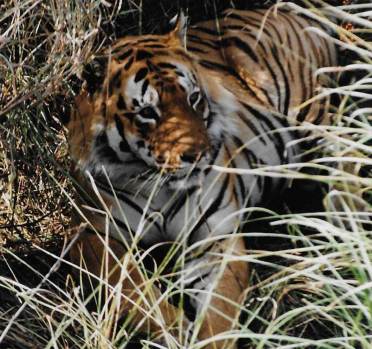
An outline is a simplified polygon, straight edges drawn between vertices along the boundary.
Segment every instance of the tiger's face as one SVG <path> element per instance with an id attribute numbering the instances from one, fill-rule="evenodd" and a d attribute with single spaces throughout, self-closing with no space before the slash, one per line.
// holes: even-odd
<path id="1" fill-rule="evenodd" d="M 124 161 L 134 153 L 149 166 L 168 172 L 176 173 L 181 170 L 187 170 L 190 165 L 194 166 L 208 157 L 210 143 L 207 131 L 209 108 L 207 100 L 190 62 L 170 59 L 165 60 L 148 58 L 131 62 L 132 56 L 115 66 L 108 76 L 108 88 L 113 93 L 106 98 L 105 113 L 108 122 L 106 130 L 109 145 L 116 153 L 119 159 Z M 133 54 L 137 57 L 143 55 L 148 56 L 149 52 L 137 47 Z"/>
<path id="2" fill-rule="evenodd" d="M 189 177 L 200 177 L 209 161 L 216 141 L 207 129 L 212 121 L 209 100 L 200 80 L 193 57 L 186 52 L 180 39 L 180 27 L 168 35 L 156 36 L 129 37 L 116 43 L 103 58 L 104 74 L 97 90 L 78 98 L 75 119 L 86 119 L 91 125 L 87 131 L 94 140 L 89 144 L 94 154 L 87 167 L 96 169 L 101 165 L 116 167 L 109 172 L 115 172 L 115 176 L 129 174 L 135 177 L 136 169 L 143 171 L 150 169 L 166 173 L 174 187 L 187 187 L 193 183 Z M 76 131 L 70 121 L 70 134 Z M 80 162 L 81 157 L 77 156 Z"/>

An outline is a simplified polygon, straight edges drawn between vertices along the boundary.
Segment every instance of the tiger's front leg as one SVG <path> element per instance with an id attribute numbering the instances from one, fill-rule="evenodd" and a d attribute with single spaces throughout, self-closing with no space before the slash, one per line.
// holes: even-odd
<path id="1" fill-rule="evenodd" d="M 123 245 L 110 237 L 106 243 L 103 237 L 91 232 L 84 231 L 79 233 L 80 235 L 70 251 L 70 259 L 72 263 L 85 269 L 90 273 L 107 282 L 108 286 L 108 292 L 103 292 L 113 300 L 117 299 L 112 289 L 115 289 L 121 293 L 120 302 L 116 306 L 116 315 L 111 318 L 119 319 L 124 315 L 129 316 L 132 325 L 140 325 L 138 329 L 144 332 L 150 332 L 154 334 L 161 334 L 164 330 L 176 334 L 181 321 L 181 327 L 184 328 L 188 326 L 188 322 L 180 309 L 177 308 L 168 302 L 162 295 L 160 291 L 151 281 L 147 280 L 139 268 L 138 264 L 128 252 Z M 95 288 L 99 284 L 83 273 L 83 279 L 85 285 L 91 285 Z M 110 328 L 108 328 L 107 336 L 112 335 Z M 74 270 L 75 278 L 78 273 Z M 115 327 L 114 321 L 111 327 Z"/>
<path id="2" fill-rule="evenodd" d="M 245 291 L 248 285 L 249 271 L 247 262 L 239 260 L 235 257 L 241 256 L 246 254 L 243 238 L 231 235 L 231 238 L 226 239 L 216 243 L 211 250 L 198 260 L 190 263 L 186 272 L 186 288 L 189 289 L 191 302 L 196 308 L 196 314 L 194 326 L 194 333 L 197 333 L 198 338 L 206 343 L 203 349 L 209 349 L 236 348 L 236 340 L 212 339 L 220 334 L 222 337 L 224 333 L 234 329 L 237 325 L 242 303 L 243 303 L 245 295 Z M 197 321 L 200 316 L 201 322 Z"/>

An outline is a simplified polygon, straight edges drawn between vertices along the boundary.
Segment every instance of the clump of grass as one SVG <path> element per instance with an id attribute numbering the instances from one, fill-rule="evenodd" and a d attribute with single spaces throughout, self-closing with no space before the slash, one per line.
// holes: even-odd
<path id="1" fill-rule="evenodd" d="M 77 70 L 92 48 L 94 35 L 97 31 L 88 20 L 94 6 L 90 4 L 91 10 L 78 7 L 74 10 L 71 3 L 66 1 L 51 3 L 47 6 L 40 1 L 32 2 L 21 2 L 14 4 L 9 0 L 1 5 L 0 26 L 1 30 L 0 81 L 2 88 L 0 111 L 1 118 L 0 133 L 0 145 L 2 157 L 0 164 L 1 187 L 0 236 L 3 245 L 13 248 L 22 248 L 28 242 L 40 243 L 53 240 L 55 236 L 61 235 L 68 221 L 67 198 L 61 195 L 60 189 L 51 178 L 55 178 L 61 186 L 67 189 L 69 185 L 67 173 L 68 168 L 67 149 L 59 114 L 64 112 L 64 104 L 68 105 L 71 101 L 68 93 L 71 89 L 69 79 Z M 53 99 L 62 91 L 66 96 L 65 100 Z M 60 103 L 61 108 L 55 108 Z"/>
<path id="2" fill-rule="evenodd" d="M 65 0 L 47 3 L 40 1 L 6 2 L 0 6 L 0 244 L 2 256 L 0 267 L 0 344 L 7 348 L 106 348 L 163 347 L 178 348 L 185 344 L 185 338 L 177 338 L 165 327 L 158 337 L 138 336 L 140 330 L 124 319 L 117 323 L 117 299 L 120 295 L 119 289 L 108 287 L 104 273 L 94 294 L 84 293 L 84 285 L 65 278 L 71 266 L 63 259 L 69 248 L 62 240 L 68 226 L 73 192 L 68 171 L 69 163 L 61 116 L 66 113 L 79 83 L 74 77 L 99 47 L 106 44 L 117 35 L 147 31 L 162 31 L 157 24 L 177 13 L 177 4 L 164 0 L 155 4 L 141 1 L 119 2 L 89 1 L 79 4 Z M 319 92 L 336 96 L 332 111 L 334 122 L 331 126 L 300 125 L 299 128 L 311 129 L 319 139 L 314 160 L 307 163 L 250 170 L 261 175 L 278 176 L 302 180 L 299 184 L 320 183 L 316 188 L 324 193 L 316 206 L 305 212 L 290 207 L 301 206 L 302 197 L 298 196 L 272 211 L 256 208 L 251 209 L 265 214 L 249 216 L 246 229 L 242 234 L 253 243 L 245 256 L 239 257 L 249 262 L 253 271 L 238 329 L 222 335 L 237 340 L 242 348 L 370 348 L 372 342 L 371 295 L 372 276 L 371 197 L 371 88 L 371 44 L 368 38 L 372 25 L 372 4 L 347 2 L 337 7 L 320 1 L 305 1 L 289 5 L 308 15 L 315 16 L 334 29 L 341 39 L 331 38 L 340 45 L 342 65 L 327 69 L 341 74 L 340 85 Z M 182 283 L 175 283 L 173 275 L 182 273 L 182 252 L 175 269 L 162 264 L 150 272 L 143 268 L 147 285 L 161 280 L 164 286 L 164 298 L 183 291 Z M 199 20 L 205 17 L 207 10 L 214 16 L 229 3 L 221 1 L 207 1 L 202 6 L 190 1 L 187 8 L 192 18 Z M 156 298 L 149 293 L 138 307 L 162 324 Z M 144 254 L 139 252 L 137 246 L 132 246 L 132 254 L 139 265 L 144 265 Z M 187 348 L 199 348 L 203 345 L 193 336 Z M 301 192 L 308 196 L 317 195 L 311 190 Z M 163 263 L 170 263 L 172 249 Z M 225 254 L 225 261 L 237 258 Z M 101 297 L 110 288 L 110 297 Z"/>

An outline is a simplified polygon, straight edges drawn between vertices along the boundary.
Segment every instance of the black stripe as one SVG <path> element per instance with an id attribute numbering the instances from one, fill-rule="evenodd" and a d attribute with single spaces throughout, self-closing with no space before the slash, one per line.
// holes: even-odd
<path id="1" fill-rule="evenodd" d="M 243 88 L 247 91 L 255 98 L 259 101 L 261 102 L 261 101 L 256 94 L 247 83 L 244 79 L 242 79 L 240 75 L 236 73 L 236 72 L 233 68 L 217 63 L 206 60 L 202 60 L 198 62 L 200 63 L 199 64 L 208 69 L 216 70 L 217 69 L 229 74 L 237 79 L 241 84 Z"/>
<path id="2" fill-rule="evenodd" d="M 316 117 L 313 122 L 313 124 L 319 124 L 323 119 L 326 114 L 325 111 L 325 105 L 323 101 L 323 103 L 319 102 L 319 109 Z"/>
<path id="3" fill-rule="evenodd" d="M 215 162 L 220 152 L 222 145 L 224 142 L 223 136 L 222 135 L 221 143 L 219 144 L 215 147 L 215 151 L 213 153 L 210 162 L 209 160 L 209 165 L 213 165 Z M 208 175 L 212 169 L 211 167 L 208 167 L 204 172 L 205 175 Z"/>
<path id="4" fill-rule="evenodd" d="M 324 45 L 327 53 L 328 59 L 328 61 L 323 64 L 326 66 L 327 66 L 331 64 L 331 60 L 332 56 L 330 49 L 330 45 L 328 41 L 327 41 L 325 37 L 324 39 L 322 36 L 322 41 L 326 44 Z"/>
<path id="5" fill-rule="evenodd" d="M 135 76 L 134 81 L 135 82 L 137 82 L 145 78 L 148 73 L 148 69 L 145 67 L 140 69 L 139 69 Z"/>
<path id="6" fill-rule="evenodd" d="M 158 48 L 160 49 L 156 50 L 155 54 L 157 57 L 162 56 L 167 56 L 168 58 L 169 54 L 169 50 L 165 49 L 162 49 Z M 175 50 L 174 52 L 175 54 L 177 50 Z"/>
<path id="7" fill-rule="evenodd" d="M 315 52 L 316 57 L 320 57 L 320 61 L 318 62 L 318 66 L 327 66 L 326 62 L 327 62 L 325 55 L 325 53 L 322 48 L 318 48 Z"/>
<path id="8" fill-rule="evenodd" d="M 121 121 L 119 116 L 117 115 L 119 114 L 115 114 L 114 117 L 117 130 L 119 134 L 122 138 L 126 138 L 124 136 L 124 127 L 122 121 Z"/>
<path id="9" fill-rule="evenodd" d="M 190 60 L 191 58 L 191 56 L 183 49 L 175 49 L 174 52 L 176 54 L 187 60 Z"/>
<path id="10" fill-rule="evenodd" d="M 122 52 L 129 46 L 133 44 L 132 42 L 128 42 L 124 44 L 121 44 L 118 46 L 114 48 L 112 48 L 111 53 L 114 54 L 118 54 Z"/>
<path id="11" fill-rule="evenodd" d="M 266 97 L 267 100 L 269 104 L 273 107 L 275 107 L 274 101 L 272 99 L 269 93 L 266 89 L 262 88 L 260 88 L 261 92 L 263 92 Z M 258 86 L 257 87 L 258 89 Z"/>
<path id="12" fill-rule="evenodd" d="M 95 145 L 97 149 L 97 152 L 98 158 L 101 158 L 111 163 L 118 164 L 118 163 L 122 163 L 118 157 L 116 153 L 108 144 L 107 133 L 103 132 L 99 135 L 98 135 L 95 141 Z"/>
<path id="13" fill-rule="evenodd" d="M 246 104 L 243 104 L 246 109 L 260 122 L 267 125 L 268 131 L 274 131 L 277 129 L 276 128 L 270 119 L 264 114 L 250 106 Z M 267 133 L 267 135 L 279 149 L 277 149 L 277 152 L 281 162 L 284 163 L 284 151 L 285 147 L 283 139 L 281 135 L 281 132 L 287 132 L 283 130 L 284 131 L 272 133 L 274 132 L 271 132 Z M 281 123 L 283 126 L 287 126 L 286 121 L 281 119 Z M 277 120 L 280 121 L 279 117 Z"/>
<path id="14" fill-rule="evenodd" d="M 324 58 L 322 50 L 318 50 L 313 40 L 313 36 L 309 35 L 307 37 L 307 42 L 310 44 L 312 53 L 313 53 L 313 57 L 315 58 L 316 67 L 323 66 L 324 64 L 323 65 Z M 313 88 L 310 89 L 313 90 Z M 311 81 L 312 83 L 312 78 Z"/>
<path id="15" fill-rule="evenodd" d="M 204 53 L 208 53 L 208 51 L 203 50 L 194 46 L 190 47 L 189 45 L 188 50 L 188 51 L 193 52 Z"/>
<path id="16" fill-rule="evenodd" d="M 280 88 L 277 77 L 275 74 L 275 73 L 272 68 L 268 62 L 265 57 L 262 57 L 263 61 L 266 66 L 266 67 L 270 73 L 271 76 L 274 83 L 277 94 L 278 100 L 277 110 L 283 112 L 281 109 L 281 93 Z"/>
<path id="17" fill-rule="evenodd" d="M 129 70 L 132 65 L 134 61 L 134 57 L 131 57 L 128 62 L 124 65 L 124 69 L 127 70 Z"/>
<path id="18" fill-rule="evenodd" d="M 306 90 L 307 85 L 304 78 L 305 77 L 305 73 L 304 71 L 305 65 L 301 60 L 301 58 L 305 60 L 306 61 L 307 59 L 303 45 L 303 40 L 299 37 L 298 32 L 293 23 L 294 19 L 291 17 L 288 18 L 286 14 L 282 13 L 282 17 L 285 19 L 291 28 L 295 36 L 297 41 L 297 45 L 300 57 L 300 59 L 297 59 L 298 63 L 298 71 L 301 72 L 299 75 L 301 82 L 302 86 L 301 91 L 302 98 L 301 100 L 302 102 L 306 100 L 307 96 L 307 88 Z M 294 70 L 293 63 L 288 67 L 290 72 Z M 296 22 L 300 27 L 301 29 L 303 26 Z"/>
<path id="19" fill-rule="evenodd" d="M 166 46 L 161 44 L 147 44 L 149 45 L 145 45 L 142 47 L 149 48 L 156 48 L 154 49 L 159 48 L 166 48 Z"/>
<path id="20" fill-rule="evenodd" d="M 199 187 L 193 187 L 182 194 L 178 196 L 177 200 L 173 203 L 171 207 L 163 214 L 166 222 L 170 222 L 177 214 L 179 212 L 186 202 L 187 198 L 192 196 L 198 188 Z"/>
<path id="21" fill-rule="evenodd" d="M 312 57 L 310 54 L 308 57 L 307 55 L 305 61 L 310 63 L 309 64 L 308 71 L 309 75 L 307 81 L 306 81 L 308 84 L 305 83 L 305 74 L 301 74 L 301 78 L 302 82 L 304 85 L 304 87 L 308 86 L 309 88 L 309 92 L 304 95 L 303 96 L 303 100 L 301 101 L 304 101 L 312 96 L 313 96 L 314 89 L 313 82 L 313 62 Z M 314 47 L 314 43 L 313 43 L 311 35 L 307 34 L 303 34 L 306 35 L 306 43 L 310 44 L 312 50 L 316 57 L 318 57 L 316 49 Z M 303 45 L 304 40 L 300 38 L 296 30 L 295 34 L 300 46 L 301 52 L 304 58 L 305 58 L 305 51 Z M 289 18 L 289 20 L 292 19 L 300 28 L 304 28 L 303 23 L 300 22 L 298 18 L 294 17 Z M 302 63 L 304 69 L 306 65 Z"/>
<path id="22" fill-rule="evenodd" d="M 185 283 L 187 289 L 202 290 L 202 288 L 194 288 L 195 284 L 203 280 L 203 278 L 207 277 L 209 274 L 213 272 L 213 267 L 211 270 L 200 275 L 194 280 L 193 281 L 189 283 Z M 207 284 L 206 286 L 208 286 Z M 205 289 L 204 287 L 203 289 Z"/>
<path id="23" fill-rule="evenodd" d="M 248 28 L 246 24 L 241 25 L 237 25 L 229 24 L 228 25 L 224 25 L 224 30 L 239 31 L 241 31 L 245 33 L 247 32 L 247 30 L 251 31 L 251 28 Z"/>
<path id="24" fill-rule="evenodd" d="M 149 85 L 149 81 L 147 78 L 143 83 L 141 89 L 142 96 L 144 96 L 146 92 Z"/>
<path id="25" fill-rule="evenodd" d="M 129 113 L 124 113 L 124 116 L 130 120 L 131 121 L 132 121 L 136 114 L 135 113 L 127 112 Z"/>
<path id="26" fill-rule="evenodd" d="M 120 190 L 116 188 L 114 188 L 114 190 L 115 196 L 141 215 L 142 216 L 144 212 L 142 211 L 144 210 L 127 196 L 132 195 L 124 190 Z M 111 187 L 108 187 L 99 181 L 96 181 L 97 187 L 101 190 L 107 193 L 108 195 L 112 196 L 113 192 L 112 193 Z M 163 232 L 158 222 L 155 222 L 153 218 L 151 217 L 149 213 L 145 213 L 145 219 L 149 222 L 153 223 L 153 224 L 159 232 Z"/>
<path id="27" fill-rule="evenodd" d="M 253 153 L 252 151 L 248 149 L 246 144 L 239 138 L 237 136 L 233 136 L 232 139 L 236 147 L 239 149 L 241 155 L 242 154 L 243 154 L 245 158 L 247 163 L 248 163 L 248 167 L 249 169 L 253 169 L 257 167 L 257 158 Z"/>
<path id="28" fill-rule="evenodd" d="M 142 38 L 144 39 L 140 39 L 135 43 L 139 44 L 140 43 L 144 43 L 153 42 L 158 43 L 159 39 L 157 38 Z"/>
<path id="29" fill-rule="evenodd" d="M 300 122 L 303 122 L 306 118 L 312 105 L 310 104 L 307 105 L 307 106 L 301 109 L 297 116 L 297 120 Z"/>
<path id="30" fill-rule="evenodd" d="M 141 215 L 143 214 L 143 212 L 142 208 L 133 201 L 128 198 L 128 195 L 130 195 L 130 193 L 114 188 L 114 192 L 118 199 L 119 199 L 130 206 L 130 207 Z M 113 192 L 110 187 L 107 186 L 99 181 L 95 181 L 98 188 L 111 196 L 112 196 Z"/>
<path id="31" fill-rule="evenodd" d="M 198 231 L 201 225 L 205 224 L 208 218 L 212 215 L 217 212 L 224 198 L 229 182 L 229 175 L 225 175 L 225 178 L 222 184 L 219 192 L 217 196 L 213 202 L 204 213 L 203 213 L 198 222 L 194 227 L 189 236 L 187 244 L 190 246 L 194 239 L 194 236 Z"/>
<path id="32" fill-rule="evenodd" d="M 136 54 L 136 61 L 140 61 L 145 59 L 152 58 L 154 56 L 151 52 L 142 50 L 138 50 Z"/>
<path id="33" fill-rule="evenodd" d="M 161 62 L 157 64 L 158 67 L 166 69 L 177 69 L 177 66 L 171 63 L 165 62 Z"/>
<path id="34" fill-rule="evenodd" d="M 122 95 L 120 93 L 118 99 L 117 103 L 117 107 L 119 110 L 123 110 L 127 109 L 125 101 Z"/>
<path id="35" fill-rule="evenodd" d="M 265 189 L 266 181 L 267 176 L 262 175 L 258 175 L 256 176 L 257 180 L 257 186 L 259 190 L 260 197 L 259 200 L 260 200 Z M 257 164 L 257 168 L 261 167 L 262 165 L 266 165 L 262 160 L 256 157 L 255 156 L 255 161 Z M 254 155 L 252 151 L 252 155 Z"/>
<path id="36" fill-rule="evenodd" d="M 248 168 L 259 168 L 260 165 L 265 164 L 262 160 L 257 157 L 252 151 L 252 150 L 248 149 L 246 145 L 237 137 L 233 137 L 233 140 L 237 147 L 241 149 L 244 156 L 249 166 Z M 254 177 L 257 179 L 257 185 L 259 193 L 262 193 L 262 191 L 264 184 L 264 176 L 255 175 Z"/>
<path id="37" fill-rule="evenodd" d="M 124 134 L 124 127 L 121 121 L 119 116 L 116 113 L 114 116 L 116 127 L 122 139 L 122 140 L 119 145 L 121 151 L 124 152 L 131 152 L 131 149 L 128 143 Z"/>
<path id="38" fill-rule="evenodd" d="M 287 116 L 288 114 L 289 105 L 290 97 L 290 91 L 288 79 L 283 67 L 283 66 L 278 55 L 277 48 L 274 46 L 271 47 L 271 52 L 275 59 L 275 61 L 279 68 L 282 74 L 283 80 L 285 85 L 285 89 L 284 94 L 285 92 L 284 107 L 283 114 Z"/>
<path id="39" fill-rule="evenodd" d="M 232 30 L 236 30 L 239 28 L 244 28 L 244 30 L 242 30 L 242 34 L 245 36 L 247 36 L 253 40 L 256 46 L 257 44 L 262 50 L 265 54 L 267 52 L 266 49 L 261 40 L 259 41 L 257 41 L 257 37 L 253 32 L 249 31 L 246 30 L 252 28 L 245 28 L 239 25 L 228 25 L 223 27 L 225 28 L 223 29 Z"/>
<path id="40" fill-rule="evenodd" d="M 241 197 L 241 201 L 244 202 L 245 194 L 245 187 L 244 182 L 241 175 L 237 174 L 235 176 L 237 180 L 240 193 Z M 229 159 L 231 159 L 231 165 L 233 168 L 237 168 L 237 166 L 234 160 L 231 155 L 231 153 L 225 144 L 225 150 L 228 155 Z"/>
<path id="41" fill-rule="evenodd" d="M 188 41 L 192 42 L 205 46 L 209 47 L 213 49 L 218 49 L 219 47 L 220 46 L 216 43 L 212 42 L 208 40 L 201 39 L 200 37 L 193 35 L 189 34 L 187 37 Z M 186 47 L 189 49 L 189 46 Z"/>
<path id="42" fill-rule="evenodd" d="M 140 134 L 144 139 L 152 129 L 152 128 L 148 123 L 144 123 L 137 119 L 136 118 L 134 122 L 137 129 Z"/>
<path id="43" fill-rule="evenodd" d="M 268 200 L 272 200 L 273 196 L 273 190 L 275 189 L 273 186 L 273 179 L 269 176 L 263 176 L 264 182 L 260 200 L 264 203 Z M 279 188 L 279 192 L 281 189 L 283 188 Z"/>
<path id="44" fill-rule="evenodd" d="M 216 30 L 210 29 L 211 28 L 199 27 L 195 27 L 194 29 L 201 32 L 211 35 L 216 36 L 221 36 L 222 34 L 222 33 Z"/>
<path id="45" fill-rule="evenodd" d="M 213 116 L 215 116 L 215 114 L 211 109 L 209 105 L 208 106 L 208 114 L 206 118 L 203 120 L 206 121 L 206 125 L 207 129 L 210 128 L 211 125 L 213 120 Z"/>
<path id="46" fill-rule="evenodd" d="M 232 18 L 243 22 L 245 26 L 249 26 L 257 29 L 261 29 L 261 24 L 262 24 L 260 20 L 256 18 L 248 17 L 250 16 L 243 17 L 235 13 L 228 14 L 227 18 Z M 271 35 L 269 31 L 263 25 L 262 29 L 265 34 L 269 37 L 271 37 Z"/>
<path id="47" fill-rule="evenodd" d="M 258 130 L 251 120 L 244 115 L 241 114 L 243 113 L 238 112 L 237 114 L 241 121 L 257 136 L 258 136 L 261 141 L 266 145 L 267 145 L 267 143 L 262 134 Z"/>
<path id="48" fill-rule="evenodd" d="M 122 53 L 119 55 L 117 57 L 118 60 L 124 60 L 128 57 L 133 53 L 133 49 L 130 49 L 126 51 L 127 52 Z"/>
<path id="49" fill-rule="evenodd" d="M 284 42 L 281 35 L 280 34 L 275 25 L 274 25 L 270 22 L 266 22 L 265 24 L 266 26 L 266 23 L 270 23 L 269 24 L 271 28 L 275 33 L 277 37 L 280 44 L 281 45 L 285 44 L 284 43 Z M 272 38 L 272 35 L 269 36 Z"/>
<path id="50" fill-rule="evenodd" d="M 125 230 L 123 231 L 128 231 L 128 225 L 121 221 L 120 219 L 113 217 L 113 219 L 116 225 L 118 225 L 120 229 Z M 130 231 L 134 231 L 136 230 L 132 228 L 134 227 L 129 226 L 131 227 L 129 227 Z M 102 190 L 104 189 L 99 188 Z M 129 222 L 128 223 L 129 225 Z"/>
<path id="51" fill-rule="evenodd" d="M 238 37 L 229 37 L 221 40 L 219 43 L 222 48 L 225 48 L 230 46 L 234 46 L 238 48 L 249 56 L 254 62 L 258 63 L 258 61 L 259 61 L 257 56 L 250 46 Z"/>
<path id="52" fill-rule="evenodd" d="M 120 142 L 119 146 L 121 151 L 124 152 L 131 152 L 131 149 L 126 139 L 125 138 Z"/>
<path id="53" fill-rule="evenodd" d="M 239 20 L 245 22 L 243 23 L 247 23 L 247 22 L 246 18 L 245 18 L 241 16 L 236 13 L 231 12 L 233 13 L 228 13 L 226 17 L 226 18 L 230 18 Z"/>
<path id="54" fill-rule="evenodd" d="M 191 300 L 191 296 L 185 292 L 184 291 L 182 295 L 183 301 L 183 309 L 188 319 L 193 322 L 195 321 L 197 313 L 197 309 L 192 305 Z"/>
<path id="55" fill-rule="evenodd" d="M 130 160 L 126 160 L 122 162 L 126 165 L 132 165 L 136 164 L 147 165 L 144 161 L 144 160 L 138 158 L 134 158 Z M 136 154 L 132 153 L 133 156 L 136 156 L 134 155 Z"/>
<path id="56" fill-rule="evenodd" d="M 101 106 L 101 112 L 103 117 L 106 118 L 107 116 L 107 106 L 105 102 L 103 102 Z"/>
<path id="57" fill-rule="evenodd" d="M 121 69 L 119 69 L 111 78 L 109 82 L 109 95 L 112 95 L 114 88 L 120 88 L 121 84 Z"/>

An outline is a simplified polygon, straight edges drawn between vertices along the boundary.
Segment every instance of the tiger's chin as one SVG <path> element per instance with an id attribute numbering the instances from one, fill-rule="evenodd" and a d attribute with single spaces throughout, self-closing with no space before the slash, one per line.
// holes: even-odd
<path id="1" fill-rule="evenodd" d="M 189 190 L 196 187 L 200 187 L 202 183 L 205 176 L 204 171 L 198 168 L 197 168 L 192 171 L 192 172 L 185 174 L 178 174 L 176 173 L 171 175 L 168 179 L 165 184 L 171 189 L 177 191 L 184 191 Z"/>

